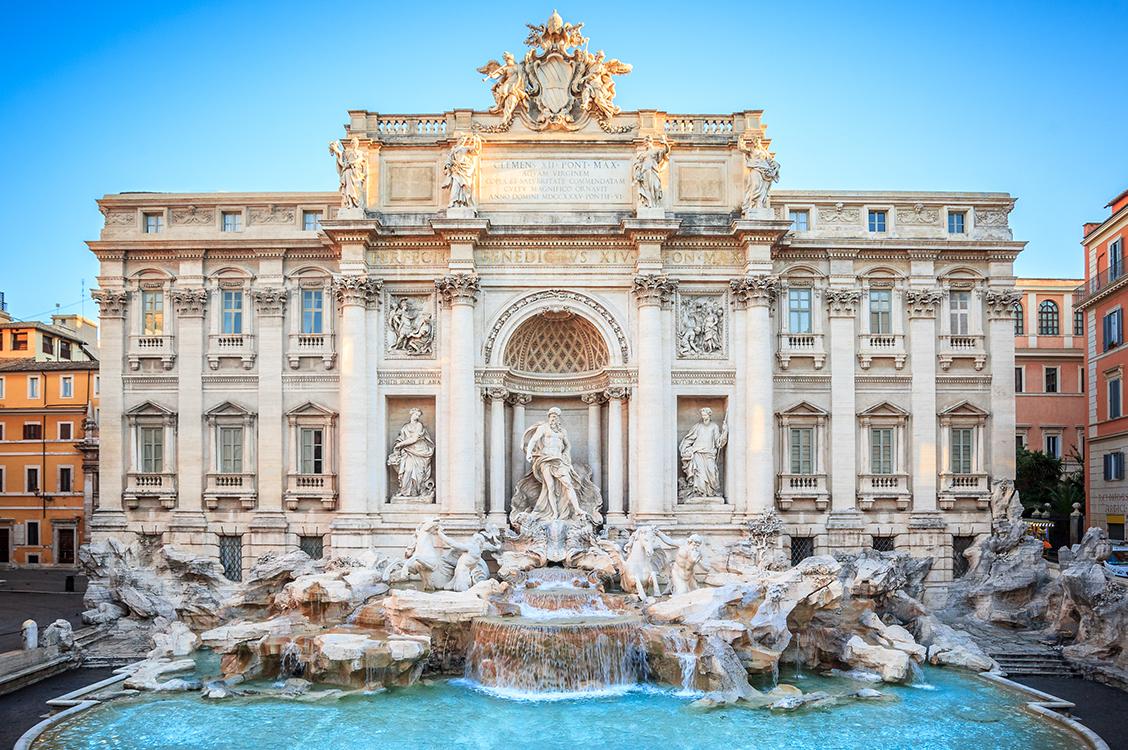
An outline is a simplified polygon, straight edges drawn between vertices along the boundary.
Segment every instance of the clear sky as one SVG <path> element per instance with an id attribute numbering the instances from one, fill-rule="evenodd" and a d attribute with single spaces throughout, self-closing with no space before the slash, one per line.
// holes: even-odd
<path id="1" fill-rule="evenodd" d="M 566 21 L 583 21 L 593 47 L 634 65 L 634 72 L 619 81 L 617 103 L 625 109 L 656 108 L 675 113 L 724 113 L 761 107 L 782 168 L 781 188 L 1009 191 L 1019 199 L 1011 220 L 1016 238 L 1030 241 L 1016 268 L 1022 276 L 1079 276 L 1081 269 L 1079 242 L 1082 222 L 1107 217 L 1106 203 L 1128 185 L 1128 2 L 963 2 L 887 4 L 711 2 L 426 2 L 304 4 L 289 2 L 17 2 L 6 2 L 0 38 L 0 195 L 7 220 L 0 238 L 0 287 L 16 317 L 47 317 L 57 303 L 67 310 L 83 309 L 81 285 L 93 286 L 98 267 L 84 245 L 102 226 L 94 199 L 116 191 L 333 190 L 337 178 L 324 144 L 341 133 L 348 107 L 393 113 L 433 113 L 457 107 L 487 108 L 491 97 L 475 68 L 506 50 L 521 53 L 526 22 L 542 23 L 556 3 Z M 97 314 L 87 293 L 84 312 Z"/>

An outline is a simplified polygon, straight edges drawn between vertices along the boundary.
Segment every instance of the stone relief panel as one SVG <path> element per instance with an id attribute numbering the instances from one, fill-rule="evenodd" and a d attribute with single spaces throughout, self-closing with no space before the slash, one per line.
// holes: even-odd
<path id="1" fill-rule="evenodd" d="M 295 209 L 291 206 L 284 206 L 271 205 L 264 207 L 253 207 L 249 208 L 248 213 L 249 223 L 256 225 L 268 224 L 289 225 L 294 224 L 295 220 Z"/>
<path id="2" fill-rule="evenodd" d="M 724 293 L 679 293 L 677 299 L 677 354 L 680 359 L 722 359 L 726 358 L 727 326 L 726 310 L 727 306 Z"/>
<path id="3" fill-rule="evenodd" d="M 386 316 L 386 352 L 389 358 L 433 358 L 435 351 L 435 336 L 436 318 L 434 308 L 434 295 L 430 293 L 394 292 L 389 293 L 385 304 Z"/>
<path id="4" fill-rule="evenodd" d="M 712 204 L 724 204 L 726 196 L 724 163 L 684 163 L 675 165 L 676 199 L 679 203 Z"/>
<path id="5" fill-rule="evenodd" d="M 432 397 L 389 397 L 386 402 L 388 455 L 386 460 L 388 475 L 388 501 L 392 503 L 415 504 L 431 504 L 435 502 L 434 460 L 435 452 L 435 403 Z"/>
<path id="6" fill-rule="evenodd" d="M 421 203 L 425 204 L 432 203 L 435 199 L 435 168 L 432 163 L 398 162 L 385 162 L 383 169 L 385 184 L 384 191 L 388 204 Z"/>
<path id="7" fill-rule="evenodd" d="M 725 448 L 727 444 L 728 434 L 726 399 L 722 397 L 680 397 L 678 401 L 677 413 L 678 455 L 678 504 L 713 504 L 724 503 Z"/>

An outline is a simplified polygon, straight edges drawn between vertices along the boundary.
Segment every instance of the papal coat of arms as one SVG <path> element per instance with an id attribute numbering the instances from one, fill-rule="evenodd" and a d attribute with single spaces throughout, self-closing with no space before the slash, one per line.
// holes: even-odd
<path id="1" fill-rule="evenodd" d="M 496 82 L 493 86 L 495 105 L 489 112 L 501 115 L 501 122 L 493 126 L 478 126 L 484 132 L 502 132 L 509 129 L 515 116 L 520 116 L 532 130 L 575 130 L 581 128 L 593 117 L 606 132 L 627 132 L 633 126 L 613 127 L 610 120 L 621 110 L 614 104 L 615 90 L 614 76 L 630 73 L 631 66 L 616 59 L 606 59 L 602 50 L 592 54 L 587 48 L 588 39 L 581 34 L 582 24 L 565 23 L 554 10 L 545 25 L 527 25 L 531 31 L 525 42 L 530 48 L 519 63 L 509 51 L 504 53 L 502 62 L 491 60 L 477 71 Z"/>

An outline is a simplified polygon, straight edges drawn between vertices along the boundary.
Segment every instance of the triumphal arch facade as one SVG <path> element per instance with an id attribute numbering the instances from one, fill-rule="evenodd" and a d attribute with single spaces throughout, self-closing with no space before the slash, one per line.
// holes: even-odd
<path id="1" fill-rule="evenodd" d="M 97 298 L 102 316 L 101 486 L 94 536 L 149 536 L 248 564 L 261 552 L 300 546 L 316 553 L 350 554 L 367 547 L 399 555 L 418 523 L 436 516 L 450 529 L 519 525 L 523 514 L 587 519 L 601 535 L 644 522 L 720 540 L 737 538 L 748 520 L 778 513 L 791 556 L 874 546 L 934 555 L 933 581 L 951 577 L 953 553 L 989 527 L 991 482 L 1014 477 L 1013 260 L 1021 249 L 1007 225 L 1014 198 L 997 193 L 776 190 L 780 169 L 758 109 L 714 116 L 619 110 L 614 98 L 631 65 L 590 50 L 585 30 L 553 14 L 544 25 L 531 25 L 524 53 L 484 64 L 486 108 L 416 116 L 350 110 L 344 137 L 329 144 L 340 190 L 329 193 L 116 194 L 99 200 L 106 226 L 91 247 L 102 265 Z"/>

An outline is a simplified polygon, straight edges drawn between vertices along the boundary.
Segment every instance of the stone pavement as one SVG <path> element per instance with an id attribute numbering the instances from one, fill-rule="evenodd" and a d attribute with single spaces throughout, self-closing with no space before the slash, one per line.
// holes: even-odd
<path id="1" fill-rule="evenodd" d="M 75 593 L 65 592 L 67 576 L 74 573 L 56 570 L 6 569 L 0 572 L 0 652 L 22 647 L 21 625 L 27 619 L 34 619 L 38 624 L 41 632 L 56 619 L 66 619 L 77 629 L 83 626 L 81 618 L 86 580 L 84 576 L 75 576 Z"/>
<path id="2" fill-rule="evenodd" d="M 1128 750 L 1128 722 L 1125 718 L 1128 713 L 1128 694 L 1115 688 L 1096 682 L 1078 678 L 1029 676 L 1012 678 L 1017 682 L 1051 694 L 1076 704 L 1071 714 L 1105 740 L 1111 750 Z"/>
<path id="3" fill-rule="evenodd" d="M 52 677 L 9 694 L 0 697 L 0 749 L 5 750 L 11 749 L 21 735 L 52 711 L 46 704 L 47 701 L 81 687 L 106 678 L 113 674 L 113 670 L 108 668 L 88 669 L 78 668 Z"/>

